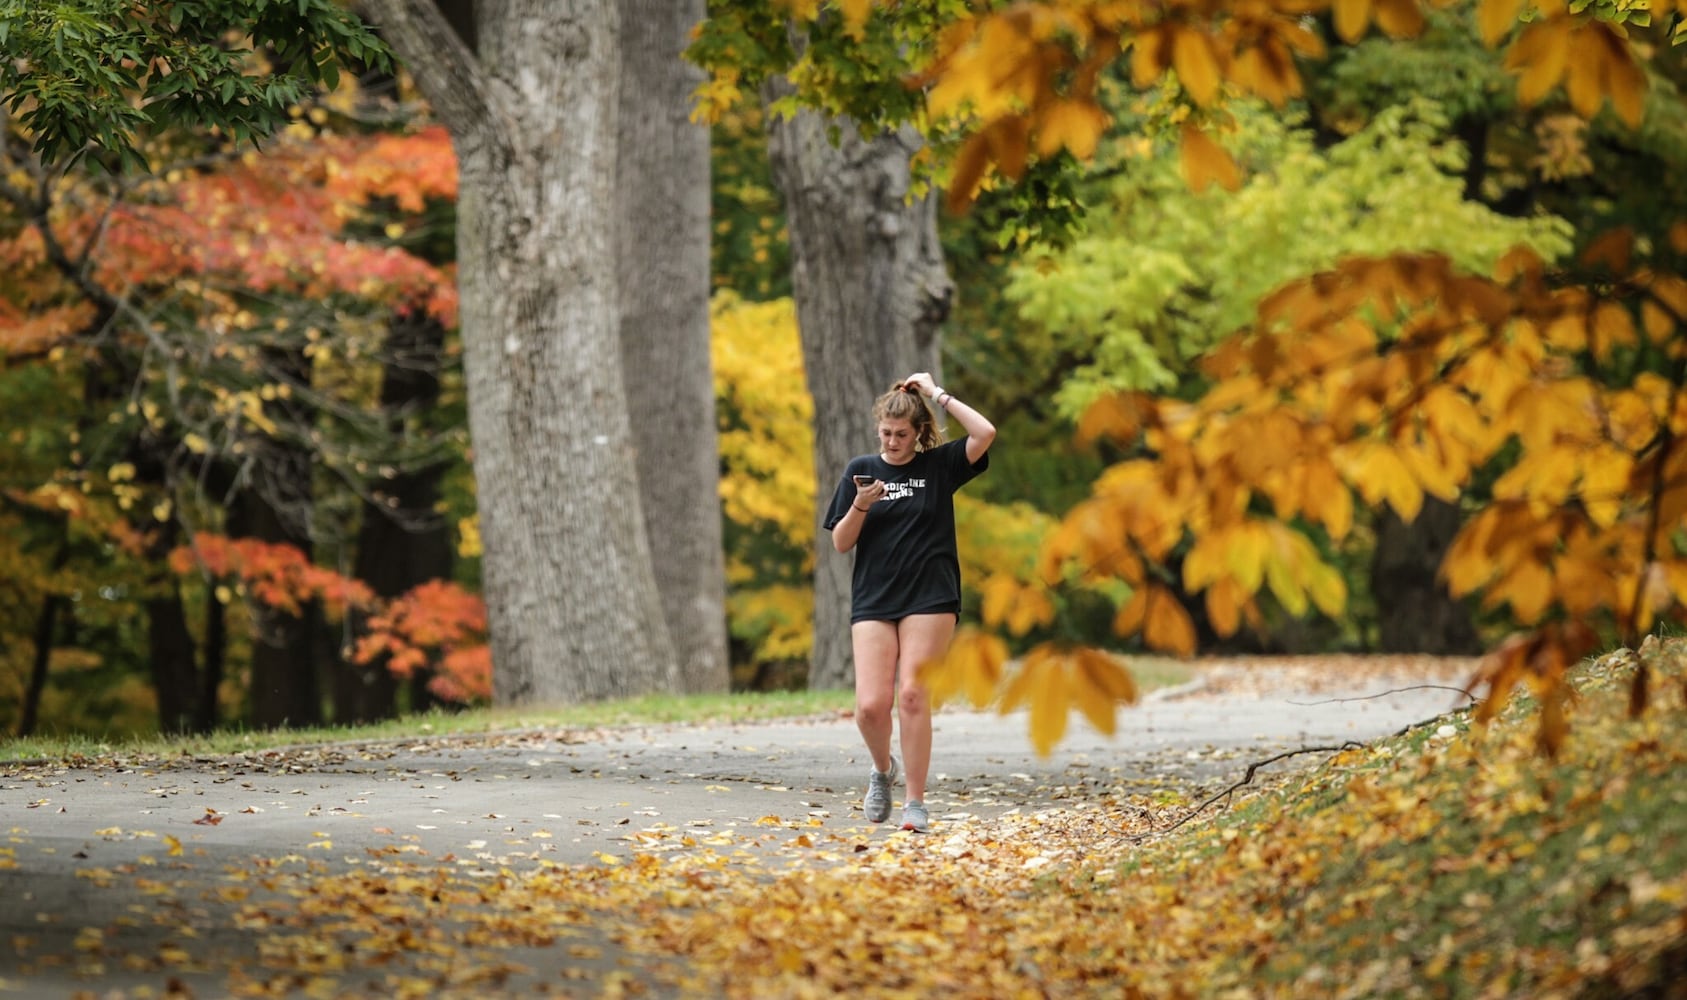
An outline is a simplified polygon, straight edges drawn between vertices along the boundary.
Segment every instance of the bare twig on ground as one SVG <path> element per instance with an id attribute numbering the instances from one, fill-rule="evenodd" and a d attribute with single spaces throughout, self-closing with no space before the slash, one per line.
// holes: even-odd
<path id="1" fill-rule="evenodd" d="M 1462 695 L 1474 703 L 1478 700 L 1468 689 L 1449 685 L 1429 684 L 1419 684 L 1380 692 L 1363 696 L 1335 698 L 1309 702 L 1290 701 L 1286 703 L 1302 707 L 1307 707 L 1339 703 L 1373 700 L 1395 694 L 1421 690 L 1445 690 Z"/>
<path id="2" fill-rule="evenodd" d="M 1329 746 L 1303 747 L 1283 752 L 1249 764 L 1242 778 L 1230 786 L 1215 794 L 1191 809 L 1169 826 L 1126 838 L 1139 843 L 1150 837 L 1163 835 L 1181 827 L 1215 803 L 1234 794 L 1238 790 L 1251 783 L 1259 769 L 1273 763 L 1308 753 L 1335 753 L 1351 749 L 1361 749 L 1363 744 L 1349 740 L 1339 745 Z"/>

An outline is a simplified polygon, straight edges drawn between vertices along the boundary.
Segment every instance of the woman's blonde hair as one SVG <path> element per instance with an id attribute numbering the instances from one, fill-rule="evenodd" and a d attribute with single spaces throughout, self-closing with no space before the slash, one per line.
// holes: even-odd
<path id="1" fill-rule="evenodd" d="M 888 419 L 908 420 L 915 434 L 916 448 L 920 451 L 929 450 L 942 443 L 943 436 L 933 412 L 915 384 L 898 382 L 874 402 L 872 413 L 875 423 Z"/>

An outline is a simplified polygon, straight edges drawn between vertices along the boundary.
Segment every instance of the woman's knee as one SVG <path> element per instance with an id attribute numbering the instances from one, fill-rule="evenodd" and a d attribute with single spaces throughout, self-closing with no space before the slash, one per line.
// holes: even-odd
<path id="1" fill-rule="evenodd" d="M 897 704 L 899 712 L 904 716 L 926 714 L 929 710 L 929 699 L 925 686 L 917 683 L 903 684 L 899 690 Z"/>
<path id="2" fill-rule="evenodd" d="M 887 723 L 891 721 L 892 701 L 889 697 L 871 696 L 863 696 L 858 694 L 855 708 L 858 719 L 870 723 Z"/>

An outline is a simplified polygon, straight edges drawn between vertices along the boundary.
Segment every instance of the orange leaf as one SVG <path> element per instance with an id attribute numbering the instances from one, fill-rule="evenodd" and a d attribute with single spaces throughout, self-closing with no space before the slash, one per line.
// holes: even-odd
<path id="1" fill-rule="evenodd" d="M 1217 99 L 1221 81 L 1219 58 L 1214 40 L 1206 32 L 1190 28 L 1178 28 L 1173 35 L 1172 62 L 1182 86 L 1200 106 L 1209 106 Z"/>
<path id="2" fill-rule="evenodd" d="M 1365 33 L 1371 17 L 1371 0 L 1337 0 L 1332 4 L 1334 26 L 1339 37 L 1349 44 L 1357 42 Z"/>
<path id="3" fill-rule="evenodd" d="M 1386 34 L 1393 38 L 1406 38 L 1415 37 L 1423 31 L 1425 21 L 1417 0 L 1376 0 L 1375 18 L 1378 25 Z"/>
<path id="4" fill-rule="evenodd" d="M 1550 20 L 1530 24 L 1512 45 L 1505 61 L 1506 68 L 1521 74 L 1518 89 L 1518 98 L 1525 106 L 1535 104 L 1564 77 L 1569 55 L 1571 27 L 1567 20 Z"/>
<path id="5" fill-rule="evenodd" d="M 1478 12 L 1478 23 L 1481 36 L 1485 44 L 1492 47 L 1511 30 L 1516 23 L 1523 4 L 1523 0 L 1482 0 Z"/>
<path id="6" fill-rule="evenodd" d="M 860 40 L 864 37 L 864 26 L 871 12 L 873 0 L 838 0 L 838 5 L 843 17 L 846 34 L 853 39 Z"/>
<path id="7" fill-rule="evenodd" d="M 990 142 L 984 134 L 980 133 L 969 137 L 956 157 L 955 164 L 947 192 L 946 204 L 949 210 L 957 214 L 964 212 L 974 199 L 990 163 Z"/>
<path id="8" fill-rule="evenodd" d="M 1240 188 L 1242 179 L 1240 169 L 1227 151 L 1192 123 L 1185 122 L 1181 134 L 1181 164 L 1185 178 L 1192 191 L 1200 194 L 1215 182 L 1227 190 L 1235 191 Z"/>
<path id="9" fill-rule="evenodd" d="M 1065 148 L 1082 161 L 1092 158 L 1107 124 L 1107 116 L 1098 104 L 1085 100 L 1057 100 L 1043 111 L 1037 121 L 1037 150 L 1040 157 L 1050 157 Z"/>
<path id="10" fill-rule="evenodd" d="M 1154 597 L 1149 604 L 1144 630 L 1144 638 L 1150 647 L 1186 656 L 1193 655 L 1195 648 L 1195 632 L 1192 620 L 1187 612 L 1169 591 L 1159 587 L 1153 587 Z"/>

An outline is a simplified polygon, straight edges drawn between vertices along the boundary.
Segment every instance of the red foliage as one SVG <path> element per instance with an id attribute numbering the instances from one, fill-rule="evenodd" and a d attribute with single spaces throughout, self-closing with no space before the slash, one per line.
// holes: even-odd
<path id="1" fill-rule="evenodd" d="M 385 656 L 387 668 L 400 677 L 406 677 L 431 664 L 436 672 L 428 687 L 442 699 L 459 702 L 488 698 L 491 693 L 491 662 L 486 640 L 486 607 L 480 598 L 455 584 L 437 580 L 424 583 L 392 601 L 367 621 L 368 632 L 358 641 L 352 660 L 366 664 Z"/>
<path id="2" fill-rule="evenodd" d="M 410 677 L 420 669 L 434 672 L 428 688 L 444 701 L 467 702 L 491 697 L 491 658 L 486 642 L 487 614 L 481 598 L 453 583 L 437 580 L 423 583 L 400 597 L 382 602 L 365 583 L 315 565 L 294 546 L 200 533 L 190 546 L 178 547 L 169 557 L 170 569 L 180 575 L 199 574 L 216 581 L 239 583 L 254 602 L 296 615 L 307 602 L 320 601 L 331 618 L 342 617 L 349 608 L 366 614 L 351 660 L 362 665 L 380 660 L 395 676 Z"/>
<path id="3" fill-rule="evenodd" d="M 418 304 L 449 327 L 457 323 L 458 301 L 453 268 L 436 266 L 385 240 L 353 239 L 347 231 L 377 199 L 390 199 L 402 212 L 419 213 L 428 198 L 454 199 L 457 188 L 455 158 L 445 131 L 432 127 L 410 135 L 339 136 L 330 134 L 278 139 L 262 155 L 251 153 L 208 170 L 176 171 L 140 184 L 124 201 L 113 204 L 87 190 L 66 201 L 68 211 L 54 214 L 53 236 L 58 245 L 75 250 L 91 247 L 92 278 L 106 289 L 149 289 L 206 295 L 219 287 L 320 299 L 332 295 L 348 295 L 396 304 Z M 86 323 L 91 312 L 67 278 L 48 267 L 43 233 L 30 223 L 0 242 L 0 260 L 12 280 L 0 280 L 0 345 L 15 353 L 67 336 Z"/>

